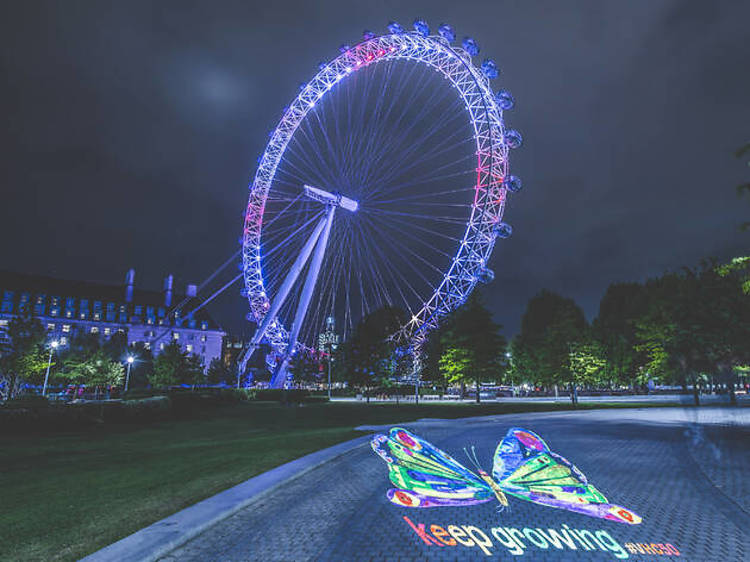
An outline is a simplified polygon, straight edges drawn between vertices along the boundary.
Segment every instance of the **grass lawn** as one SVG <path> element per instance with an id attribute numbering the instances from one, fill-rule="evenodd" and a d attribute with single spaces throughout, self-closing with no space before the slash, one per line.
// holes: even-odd
<path id="1" fill-rule="evenodd" d="M 424 418 L 451 418 L 504 413 L 570 409 L 568 404 L 436 404 L 412 405 L 340 403 L 285 407 L 275 403 L 252 402 L 230 406 L 199 419 L 162 422 L 147 426 L 107 426 L 84 432 L 38 436 L 0 436 L 0 560 L 75 560 L 175 512 L 260 473 L 298 457 L 359 435 L 352 427 L 364 424 L 385 424 Z M 644 406 L 644 404 L 597 404 L 579 408 Z"/>

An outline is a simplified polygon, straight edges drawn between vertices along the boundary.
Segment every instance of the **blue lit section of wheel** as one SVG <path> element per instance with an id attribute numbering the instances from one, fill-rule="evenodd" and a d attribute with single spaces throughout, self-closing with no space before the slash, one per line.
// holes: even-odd
<path id="1" fill-rule="evenodd" d="M 358 212 L 337 214 L 316 295 L 300 335 L 300 345 L 314 348 L 328 318 L 334 318 L 337 331 L 346 339 L 363 315 L 386 305 L 405 311 L 405 321 L 394 337 L 404 348 L 418 345 L 440 318 L 462 304 L 477 283 L 490 281 L 494 275 L 487 265 L 497 238 L 506 239 L 513 231 L 502 220 L 508 193 L 520 191 L 521 181 L 508 173 L 508 153 L 522 143 L 520 134 L 505 127 L 502 115 L 516 103 L 508 90 L 493 91 L 492 82 L 500 74 L 496 63 L 489 59 L 474 63 L 480 47 L 469 37 L 456 46 L 454 29 L 444 24 L 432 35 L 427 23 L 417 19 L 411 32 L 392 22 L 383 36 L 366 31 L 361 42 L 353 46 L 343 45 L 337 58 L 320 65 L 319 73 L 303 85 L 271 134 L 250 187 L 243 237 L 243 270 L 251 321 L 262 321 L 279 284 L 323 210 L 300 195 L 304 183 L 359 201 Z M 291 314 L 296 304 L 293 295 L 265 336 L 278 353 L 286 351 Z"/>

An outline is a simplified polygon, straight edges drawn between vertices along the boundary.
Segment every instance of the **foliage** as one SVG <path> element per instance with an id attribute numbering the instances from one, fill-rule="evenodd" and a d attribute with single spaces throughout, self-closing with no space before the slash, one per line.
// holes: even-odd
<path id="1" fill-rule="evenodd" d="M 645 310 L 646 304 L 646 292 L 642 285 L 635 283 L 616 283 L 609 286 L 600 303 L 599 314 L 593 323 L 593 336 L 600 346 L 600 351 L 605 361 L 599 383 L 632 385 L 638 377 L 638 367 L 642 360 L 636 347 L 636 323 Z"/>
<path id="2" fill-rule="evenodd" d="M 218 385 L 223 384 L 231 386 L 236 384 L 236 373 L 231 370 L 224 362 L 222 359 L 217 357 L 213 359 L 209 365 L 206 376 L 206 382 L 211 385 Z"/>
<path id="3" fill-rule="evenodd" d="M 485 381 L 502 381 L 507 368 L 505 354 L 507 344 L 504 338 L 499 332 L 499 326 L 495 324 L 488 309 L 483 305 L 480 293 L 475 290 L 465 304 L 446 319 L 441 341 L 442 352 L 439 362 L 440 373 L 447 382 L 465 384 L 469 381 L 473 381 L 477 388 L 476 397 L 479 402 L 479 383 Z"/>
<path id="4" fill-rule="evenodd" d="M 317 356 L 316 352 L 309 352 L 306 350 L 299 350 L 292 358 L 290 362 L 290 369 L 294 376 L 294 381 L 309 382 L 315 382 L 320 380 L 322 375 L 321 368 L 322 364 L 320 360 Z"/>
<path id="5" fill-rule="evenodd" d="M 569 385 L 574 388 L 577 383 L 575 374 L 571 369 L 570 353 L 584 341 L 587 333 L 587 325 L 581 309 L 572 299 L 566 298 L 549 291 L 544 290 L 529 301 L 523 317 L 520 332 L 512 342 L 513 376 L 542 386 Z"/>
<path id="6" fill-rule="evenodd" d="M 125 369 L 121 362 L 112 360 L 103 350 L 98 350 L 89 355 L 74 354 L 65 361 L 64 370 L 60 376 L 75 384 L 82 384 L 95 387 L 120 386 L 124 381 Z"/>
<path id="7" fill-rule="evenodd" d="M 393 375 L 396 368 L 396 362 L 394 358 L 394 345 L 388 338 L 397 331 L 401 325 L 405 315 L 400 309 L 385 307 L 374 311 L 360 320 L 351 337 L 336 350 L 337 380 L 345 380 L 351 385 L 368 391 Z"/>
<path id="8" fill-rule="evenodd" d="M 171 341 L 154 360 L 153 371 L 149 378 L 150 385 L 160 388 L 166 388 L 181 384 L 195 385 L 205 383 L 205 379 L 199 357 L 184 352 L 176 341 Z"/>
<path id="9" fill-rule="evenodd" d="M 24 314 L 10 320 L 5 335 L 4 342 L 0 347 L 0 399 L 12 399 L 22 391 L 24 383 L 40 384 L 48 367 L 49 353 L 46 347 L 46 332 L 38 319 L 28 314 Z"/>

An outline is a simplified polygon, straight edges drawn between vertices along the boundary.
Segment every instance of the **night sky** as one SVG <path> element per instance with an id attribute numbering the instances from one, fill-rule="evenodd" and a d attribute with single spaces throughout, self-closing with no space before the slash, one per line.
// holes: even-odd
<path id="1" fill-rule="evenodd" d="M 334 58 L 341 43 L 356 43 L 365 29 L 382 32 L 390 19 L 409 25 L 418 15 L 435 27 L 444 20 L 454 26 L 459 36 L 472 35 L 502 69 L 497 85 L 512 90 L 518 103 L 506 120 L 524 134 L 524 147 L 512 153 L 511 169 L 524 180 L 524 191 L 512 198 L 504 219 L 515 227 L 514 237 L 497 245 L 491 265 L 497 278 L 486 290 L 486 300 L 509 336 L 517 331 L 527 299 L 544 287 L 575 298 L 591 319 L 609 282 L 644 279 L 713 256 L 724 259 L 747 251 L 750 234 L 738 232 L 738 223 L 750 219 L 750 201 L 738 199 L 734 187 L 748 178 L 749 170 L 733 153 L 750 138 L 750 2 L 693 0 L 587 1 L 295 1 L 5 2 L 0 10 L 0 151 L 0 269 L 120 284 L 128 268 L 135 267 L 137 286 L 160 290 L 162 276 L 173 272 L 178 286 L 202 280 L 237 249 L 249 180 L 282 108 L 297 94 L 298 84 L 314 76 L 319 61 Z M 233 333 L 249 329 L 238 285 L 211 309 L 219 322 Z"/>

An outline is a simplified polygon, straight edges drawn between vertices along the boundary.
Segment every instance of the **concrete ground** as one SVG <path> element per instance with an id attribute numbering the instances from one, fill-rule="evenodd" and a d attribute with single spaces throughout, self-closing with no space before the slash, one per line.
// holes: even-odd
<path id="1" fill-rule="evenodd" d="M 661 408 L 525 414 L 458 420 L 425 420 L 405 426 L 468 465 L 462 447 L 475 445 L 481 464 L 488 470 L 496 444 L 511 426 L 522 426 L 540 434 L 554 450 L 575 463 L 610 501 L 626 507 L 643 517 L 641 525 L 627 525 L 511 499 L 510 508 L 500 513 L 496 502 L 458 508 L 409 509 L 390 504 L 385 493 L 390 486 L 385 464 L 366 443 L 289 481 L 257 499 L 160 559 L 165 561 L 214 560 L 442 560 L 498 558 L 591 560 L 679 558 L 690 560 L 749 560 L 747 533 L 750 527 L 750 408 L 707 408 Z"/>

